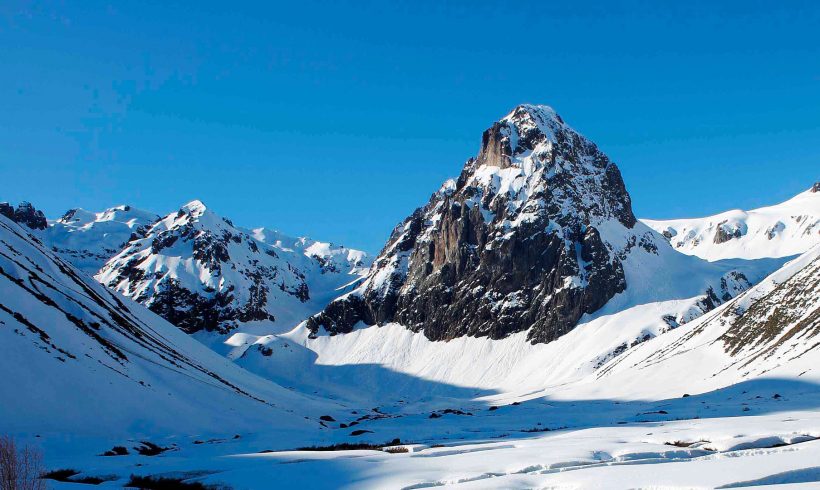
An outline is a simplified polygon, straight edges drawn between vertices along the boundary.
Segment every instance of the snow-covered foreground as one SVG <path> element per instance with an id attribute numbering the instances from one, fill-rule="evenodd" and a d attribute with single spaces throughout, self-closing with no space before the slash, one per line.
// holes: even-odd
<path id="1" fill-rule="evenodd" d="M 445 412 L 445 404 L 433 412 L 399 403 L 350 414 L 346 422 L 368 415 L 354 429 L 369 431 L 358 437 L 350 437 L 353 428 L 338 428 L 342 420 L 330 423 L 324 437 L 304 444 L 327 444 L 335 442 L 369 442 L 380 444 L 399 438 L 407 453 L 388 453 L 377 449 L 333 451 L 294 451 L 278 434 L 261 427 L 259 432 L 209 440 L 193 435 L 152 441 L 173 449 L 156 456 L 104 456 L 98 455 L 115 444 L 134 447 L 139 441 L 44 440 L 50 467 L 78 469 L 82 476 L 110 478 L 102 486 L 120 487 L 132 474 L 172 477 L 242 488 L 423 488 L 447 485 L 469 488 L 682 488 L 707 488 L 820 481 L 820 391 L 815 381 L 760 379 L 704 394 L 657 401 L 555 400 L 546 397 L 520 401 L 496 399 L 495 404 L 477 399 L 462 407 L 464 413 Z"/>

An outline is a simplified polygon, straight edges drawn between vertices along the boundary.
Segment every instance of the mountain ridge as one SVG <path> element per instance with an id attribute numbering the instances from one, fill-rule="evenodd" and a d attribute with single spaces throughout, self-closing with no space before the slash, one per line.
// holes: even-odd
<path id="1" fill-rule="evenodd" d="M 323 312 L 308 319 L 307 328 L 317 335 L 321 329 L 333 334 L 349 332 L 360 322 L 371 325 L 397 322 L 434 340 L 447 340 L 464 335 L 501 338 L 526 329 L 531 342 L 549 342 L 569 332 L 584 315 L 593 313 L 629 289 L 628 275 L 639 281 L 648 280 L 646 269 L 663 278 L 674 278 L 663 271 L 663 259 L 680 262 L 679 267 L 703 268 L 699 265 L 684 266 L 664 238 L 635 219 L 630 198 L 617 166 L 592 143 L 566 124 L 549 106 L 525 104 L 517 107 L 484 132 L 478 156 L 467 161 L 458 179 L 447 181 L 430 199 L 395 229 L 361 287 L 329 304 Z M 729 288 L 715 295 L 716 288 L 705 284 L 702 292 L 710 297 L 703 308 L 710 308 L 731 296 Z M 750 284 L 741 271 L 737 277 L 744 288 Z M 635 272 L 625 272 L 625 263 L 630 262 Z"/>
<path id="2" fill-rule="evenodd" d="M 285 235 L 276 234 L 278 241 L 266 244 L 263 232 L 236 227 L 231 220 L 217 215 L 198 200 L 193 200 L 159 220 L 130 242 L 101 268 L 96 277 L 99 281 L 145 305 L 189 333 L 206 332 L 225 334 L 247 324 L 259 328 L 290 329 L 304 317 L 319 309 L 342 289 L 356 282 L 360 273 L 369 263 L 365 253 L 303 238 L 284 245 L 281 241 Z"/>

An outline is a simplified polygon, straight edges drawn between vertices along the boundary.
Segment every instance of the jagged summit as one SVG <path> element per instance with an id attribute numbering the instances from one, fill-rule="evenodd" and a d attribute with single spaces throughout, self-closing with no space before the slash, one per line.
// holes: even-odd
<path id="1" fill-rule="evenodd" d="M 0 214 L 20 224 L 24 225 L 33 230 L 43 230 L 47 228 L 47 221 L 42 211 L 38 210 L 29 202 L 23 201 L 15 208 L 10 204 L 6 202 L 0 202 Z"/>
<path id="2" fill-rule="evenodd" d="M 193 217 L 199 217 L 206 213 L 208 210 L 207 206 L 201 201 L 196 199 L 189 202 L 181 207 L 181 211 L 191 215 Z"/>
<path id="3" fill-rule="evenodd" d="M 514 154 L 519 154 L 527 150 L 534 150 L 539 144 L 550 143 L 559 143 L 556 133 L 569 131 L 575 133 L 564 121 L 552 107 L 544 105 L 521 104 L 497 123 L 514 127 L 515 131 L 510 133 L 514 138 L 511 145 Z"/>
<path id="4" fill-rule="evenodd" d="M 517 157 L 528 151 L 549 151 L 549 144 L 556 144 L 558 140 L 554 133 L 570 130 L 554 110 L 550 106 L 525 104 L 517 107 L 506 116 L 494 124 L 483 133 L 481 149 L 477 158 L 477 165 L 488 165 L 506 168 L 512 166 L 520 166 L 521 162 Z"/>
<path id="5" fill-rule="evenodd" d="M 525 103 L 517 106 L 499 121 L 504 122 L 508 122 L 520 127 L 532 126 L 534 125 L 538 126 L 543 130 L 550 125 L 558 125 L 567 129 L 571 129 L 565 123 L 561 116 L 557 113 L 553 107 L 541 104 L 531 104 Z"/>
<path id="6" fill-rule="evenodd" d="M 494 193 L 510 199 L 509 203 L 513 208 L 526 209 L 529 214 L 548 203 L 553 204 L 547 212 L 555 217 L 560 214 L 577 214 L 585 221 L 615 217 L 625 226 L 632 227 L 636 221 L 631 208 L 631 202 L 618 169 L 595 144 L 570 127 L 550 106 L 525 104 L 517 107 L 483 133 L 481 149 L 477 157 L 467 162 L 455 188 L 474 187 L 486 196 Z"/>

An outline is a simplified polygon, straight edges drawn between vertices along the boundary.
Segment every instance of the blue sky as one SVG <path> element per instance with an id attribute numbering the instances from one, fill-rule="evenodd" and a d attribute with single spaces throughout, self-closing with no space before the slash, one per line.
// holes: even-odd
<path id="1" fill-rule="evenodd" d="M 89 2 L 3 2 L 0 18 L 0 200 L 29 200 L 53 217 L 75 206 L 95 210 L 124 202 L 164 214 L 195 198 L 243 226 L 268 226 L 377 252 L 395 224 L 427 200 L 444 179 L 458 175 L 464 161 L 477 152 L 482 131 L 520 102 L 551 104 L 570 124 L 597 143 L 620 166 L 638 216 L 664 218 L 704 215 L 735 207 L 755 207 L 786 199 L 820 178 L 820 8 L 817 2 L 447 2 L 188 2 Z"/>

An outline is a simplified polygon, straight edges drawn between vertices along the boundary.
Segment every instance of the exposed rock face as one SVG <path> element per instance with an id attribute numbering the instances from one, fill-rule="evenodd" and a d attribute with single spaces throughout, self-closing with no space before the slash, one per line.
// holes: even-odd
<path id="1" fill-rule="evenodd" d="M 814 193 L 820 192 L 820 182 L 815 182 L 817 183 L 814 183 L 811 189 L 811 192 Z"/>
<path id="2" fill-rule="evenodd" d="M 14 220 L 14 208 L 7 202 L 0 202 L 0 214 L 6 217 L 11 220 Z"/>
<path id="3" fill-rule="evenodd" d="M 7 202 L 0 203 L 0 214 L 16 222 L 34 230 L 43 230 L 47 228 L 48 224 L 46 218 L 42 212 L 34 208 L 31 203 L 23 201 L 15 209 Z"/>
<path id="4" fill-rule="evenodd" d="M 619 170 L 594 144 L 573 130 L 548 106 L 522 105 L 484 132 L 478 157 L 467 162 L 457 181 L 448 181 L 430 200 L 395 229 L 364 284 L 354 292 L 330 304 L 323 312 L 309 319 L 308 326 L 315 334 L 320 327 L 332 333 L 349 332 L 356 323 L 378 324 L 395 321 L 436 341 L 466 335 L 499 338 L 527 329 L 532 342 L 549 342 L 572 329 L 583 314 L 594 312 L 627 286 L 621 260 L 636 245 L 649 250 L 655 245 L 630 234 L 636 220 Z"/>
<path id="5" fill-rule="evenodd" d="M 339 288 L 359 278 L 358 272 L 368 259 L 362 252 L 304 239 L 289 239 L 278 233 L 261 229 L 251 231 L 238 228 L 228 219 L 217 216 L 198 201 L 193 201 L 132 237 L 124 249 L 105 264 L 96 277 L 100 282 L 136 300 L 188 333 L 204 331 L 226 334 L 248 322 L 269 322 L 265 331 L 270 332 L 271 323 L 287 328 L 326 305 Z"/>
<path id="6" fill-rule="evenodd" d="M 731 224 L 726 220 L 725 220 L 718 224 L 716 232 L 713 240 L 715 244 L 719 244 L 727 242 L 732 239 L 743 237 L 743 229 L 738 223 Z"/>

